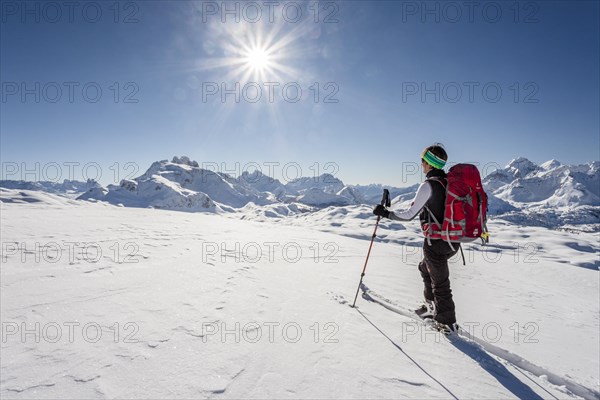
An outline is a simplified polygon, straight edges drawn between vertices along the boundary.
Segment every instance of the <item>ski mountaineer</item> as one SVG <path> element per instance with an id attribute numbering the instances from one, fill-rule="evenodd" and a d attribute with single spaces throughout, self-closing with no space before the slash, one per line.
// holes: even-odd
<path id="1" fill-rule="evenodd" d="M 448 332 L 455 332 L 458 328 L 449 277 L 448 259 L 456 254 L 458 247 L 453 249 L 448 243 L 441 239 L 425 238 L 423 246 L 424 257 L 418 267 L 424 283 L 424 293 L 425 303 L 415 312 L 423 318 L 432 318 L 437 322 L 439 329 Z M 426 148 L 421 155 L 422 168 L 426 175 L 426 179 L 418 188 L 411 206 L 406 210 L 389 211 L 383 205 L 378 205 L 374 208 L 373 213 L 384 218 L 400 221 L 409 221 L 419 215 L 421 227 L 428 221 L 428 213 L 432 213 L 437 221 L 444 221 L 446 188 L 446 174 L 443 169 L 448 158 L 446 151 L 441 144 L 435 144 Z"/>

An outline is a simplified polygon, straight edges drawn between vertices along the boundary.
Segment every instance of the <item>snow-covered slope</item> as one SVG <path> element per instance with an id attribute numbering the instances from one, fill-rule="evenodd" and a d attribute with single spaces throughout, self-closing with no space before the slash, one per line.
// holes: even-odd
<path id="1" fill-rule="evenodd" d="M 27 190 L 9 189 L 0 187 L 0 203 L 25 204 L 32 204 L 36 203 L 42 206 L 50 208 L 54 206 L 59 206 L 63 207 L 67 205 L 74 206 L 83 205 L 82 202 L 69 198 L 62 194 L 53 194 L 37 188 L 34 190 Z"/>
<path id="2" fill-rule="evenodd" d="M 7 399 L 57 398 L 448 398 L 506 399 L 577 398 L 574 393 L 597 399 L 599 374 L 598 234 L 555 231 L 537 227 L 517 228 L 506 221 L 491 221 L 496 241 L 488 248 L 466 247 L 467 267 L 452 259 L 451 277 L 459 321 L 487 344 L 486 348 L 460 339 L 450 340 L 428 330 L 415 320 L 358 298 L 358 309 L 350 308 L 375 222 L 369 207 L 332 207 L 304 214 L 301 206 L 288 205 L 277 213 L 295 212 L 296 217 L 248 221 L 235 218 L 236 213 L 185 213 L 151 209 L 116 207 L 109 204 L 74 201 L 46 193 L 4 190 L 0 211 L 3 240 L 0 303 L 3 327 L 0 396 Z M 387 221 L 378 233 L 364 281 L 370 289 L 399 306 L 411 308 L 421 299 L 422 289 L 417 266 L 420 256 L 416 223 L 390 225 Z M 4 200 L 33 197 L 39 201 L 19 203 Z M 263 207 L 247 205 L 247 213 Z M 595 268 L 579 263 L 595 261 Z"/>
<path id="3" fill-rule="evenodd" d="M 93 180 L 89 180 L 85 182 L 65 179 L 62 183 L 47 181 L 37 181 L 37 182 L 17 180 L 0 180 L 0 188 L 35 191 L 41 191 L 65 196 L 71 198 L 75 198 L 83 193 L 95 188 L 101 188 L 100 184 Z"/>

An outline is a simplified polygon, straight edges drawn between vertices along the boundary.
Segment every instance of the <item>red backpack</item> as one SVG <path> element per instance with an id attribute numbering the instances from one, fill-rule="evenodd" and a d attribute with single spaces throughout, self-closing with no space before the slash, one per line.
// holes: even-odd
<path id="1" fill-rule="evenodd" d="M 435 178 L 429 178 L 430 181 L 436 181 L 445 186 L 446 191 L 444 220 L 441 224 L 428 209 L 428 222 L 423 224 L 423 233 L 426 238 L 435 239 L 443 239 L 452 246 L 452 242 L 470 242 L 480 238 L 487 244 L 489 235 L 486 224 L 487 220 L 487 195 L 483 189 L 479 172 L 476 166 L 471 164 L 458 164 L 449 169 L 446 185 L 442 180 Z"/>

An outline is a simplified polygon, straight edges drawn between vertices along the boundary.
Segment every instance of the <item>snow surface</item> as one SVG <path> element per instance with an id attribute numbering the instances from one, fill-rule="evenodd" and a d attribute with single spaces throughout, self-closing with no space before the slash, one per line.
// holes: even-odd
<path id="1" fill-rule="evenodd" d="M 599 322 L 599 284 L 600 250 L 598 233 L 557 231 L 494 219 L 489 223 L 493 241 L 486 249 L 474 244 L 465 247 L 466 267 L 456 258 L 451 261 L 451 279 L 460 323 L 490 345 L 486 350 L 465 341 L 434 333 L 417 322 L 359 297 L 357 310 L 350 308 L 375 222 L 368 206 L 330 207 L 307 213 L 303 204 L 247 204 L 244 208 L 201 213 L 189 213 L 154 209 L 118 207 L 106 203 L 75 201 L 43 192 L 3 189 L 0 193 L 0 220 L 2 229 L 1 298 L 2 330 L 0 395 L 4 398 L 473 398 L 577 398 L 572 388 L 582 386 L 585 398 L 598 398 L 600 373 Z M 423 294 L 417 266 L 421 254 L 417 223 L 383 222 L 364 279 L 369 288 L 398 306 L 415 307 Z M 42 326 L 39 341 L 32 332 L 22 337 L 22 327 L 33 331 L 37 322 Z M 101 337 L 94 344 L 95 324 L 101 325 Z M 53 344 L 56 324 L 62 328 L 62 336 Z M 53 244 L 65 249 L 59 253 L 47 250 Z M 69 340 L 67 324 L 74 326 L 73 340 Z M 86 341 L 81 328 L 87 323 L 89 328 Z"/>

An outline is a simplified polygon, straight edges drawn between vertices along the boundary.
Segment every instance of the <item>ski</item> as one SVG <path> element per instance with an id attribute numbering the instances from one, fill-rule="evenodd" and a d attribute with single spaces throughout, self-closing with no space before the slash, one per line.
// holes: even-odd
<path id="1" fill-rule="evenodd" d="M 459 331 L 451 331 L 447 330 L 445 325 L 437 323 L 433 318 L 423 318 L 418 315 L 415 310 L 411 310 L 399 305 L 392 301 L 372 291 L 363 283 L 360 287 L 362 292 L 362 298 L 370 302 L 376 303 L 391 311 L 403 316 L 410 318 L 428 328 L 444 334 L 447 336 L 459 333 Z"/>

